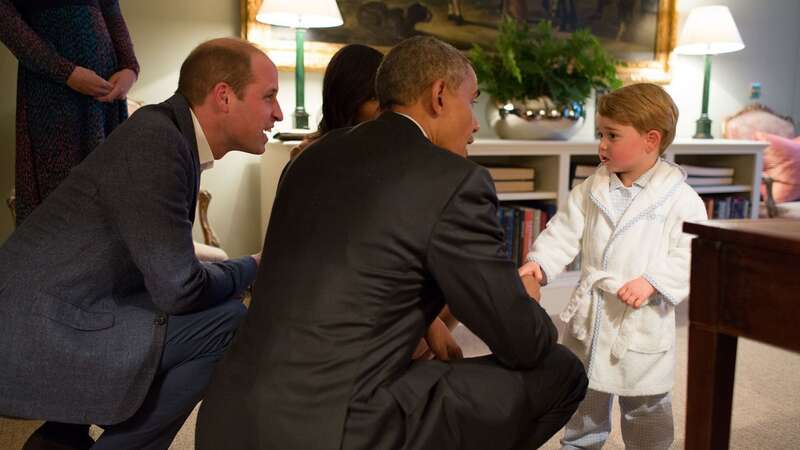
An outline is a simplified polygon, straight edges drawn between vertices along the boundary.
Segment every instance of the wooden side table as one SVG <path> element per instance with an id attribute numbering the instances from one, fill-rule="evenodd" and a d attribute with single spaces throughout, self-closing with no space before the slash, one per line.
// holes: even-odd
<path id="1" fill-rule="evenodd" d="M 684 224 L 684 231 L 698 236 L 692 244 L 691 288 L 689 309 L 689 357 L 687 390 L 686 449 L 728 449 L 738 336 L 745 337 L 795 351 L 800 350 L 800 221 L 773 219 L 715 221 Z"/>

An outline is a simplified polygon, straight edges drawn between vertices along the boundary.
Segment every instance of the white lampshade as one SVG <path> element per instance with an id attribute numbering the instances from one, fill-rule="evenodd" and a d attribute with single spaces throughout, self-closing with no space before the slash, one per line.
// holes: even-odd
<path id="1" fill-rule="evenodd" d="M 727 6 L 702 6 L 691 10 L 679 37 L 675 52 L 680 54 L 691 55 L 721 54 L 740 50 L 745 47 L 730 11 Z"/>
<path id="2" fill-rule="evenodd" d="M 323 28 L 341 26 L 343 22 L 336 0 L 264 0 L 256 16 L 256 20 L 266 24 L 296 28 Z"/>

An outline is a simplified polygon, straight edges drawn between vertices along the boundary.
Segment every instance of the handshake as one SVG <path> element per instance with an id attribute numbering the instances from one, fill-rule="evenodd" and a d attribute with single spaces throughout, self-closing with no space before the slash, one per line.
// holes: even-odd
<path id="1" fill-rule="evenodd" d="M 616 293 L 617 297 L 624 303 L 634 308 L 638 308 L 642 306 L 647 299 L 655 292 L 655 288 L 644 277 L 638 277 L 625 283 Z M 531 261 L 519 268 L 519 273 L 523 280 L 527 277 L 533 277 L 537 282 L 537 290 L 544 277 L 540 266 L 535 262 Z"/>

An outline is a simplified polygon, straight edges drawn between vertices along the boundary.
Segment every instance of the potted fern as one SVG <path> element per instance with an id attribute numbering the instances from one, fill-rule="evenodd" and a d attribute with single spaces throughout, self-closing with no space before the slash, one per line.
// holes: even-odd
<path id="1" fill-rule="evenodd" d="M 506 16 L 501 23 L 494 50 L 490 52 L 476 45 L 469 52 L 479 83 L 492 97 L 488 109 L 488 121 L 500 138 L 515 139 L 568 139 L 580 129 L 585 121 L 585 101 L 590 97 L 592 89 L 605 90 L 617 88 L 622 85 L 616 74 L 617 61 L 602 48 L 596 37 L 587 30 L 579 30 L 564 38 L 556 36 L 550 21 L 541 21 L 534 28 Z"/>

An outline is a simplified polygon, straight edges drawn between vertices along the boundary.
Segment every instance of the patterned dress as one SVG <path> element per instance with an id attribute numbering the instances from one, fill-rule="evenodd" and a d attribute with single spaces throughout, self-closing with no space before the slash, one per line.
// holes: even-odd
<path id="1" fill-rule="evenodd" d="M 0 39 L 19 60 L 16 127 L 16 186 L 17 224 L 21 223 L 69 173 L 72 167 L 79 163 L 120 123 L 127 118 L 126 101 L 103 103 L 69 88 L 65 82 L 76 66 L 88 68 L 106 80 L 121 69 L 129 68 L 138 74 L 139 67 L 117 0 L 0 0 Z"/>

